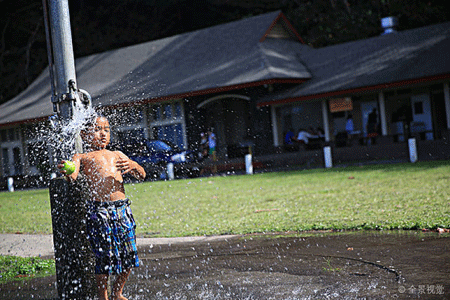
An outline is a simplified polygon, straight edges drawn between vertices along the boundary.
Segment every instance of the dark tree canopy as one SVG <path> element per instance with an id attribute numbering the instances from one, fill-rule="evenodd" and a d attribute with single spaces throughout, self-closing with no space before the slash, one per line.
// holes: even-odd
<path id="1" fill-rule="evenodd" d="M 399 20 L 399 30 L 409 29 L 450 20 L 450 13 L 444 0 L 409 0 L 407 6 L 403 0 L 307 0 L 208 0 L 202 1 L 180 0 L 99 0 L 93 1 L 81 0 L 69 1 L 75 58 L 82 56 L 187 32 L 268 12 L 281 9 L 306 43 L 316 48 L 339 43 L 375 36 L 381 33 L 380 18 L 387 16 L 396 16 Z M 0 0 L 0 104 L 13 97 L 28 86 L 41 72 L 48 65 L 42 7 L 42 0 Z"/>

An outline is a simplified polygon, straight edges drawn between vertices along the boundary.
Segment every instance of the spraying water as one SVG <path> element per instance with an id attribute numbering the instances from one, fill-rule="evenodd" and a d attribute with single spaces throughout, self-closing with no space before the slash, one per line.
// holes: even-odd
<path id="1" fill-rule="evenodd" d="M 51 129 L 46 140 L 51 149 L 53 149 L 56 159 L 60 159 L 69 160 L 76 153 L 76 143 L 80 143 L 79 136 L 80 132 L 88 120 L 89 120 L 97 114 L 94 108 L 90 106 L 75 106 L 71 120 L 61 120 L 53 118 L 50 120 L 51 124 Z"/>

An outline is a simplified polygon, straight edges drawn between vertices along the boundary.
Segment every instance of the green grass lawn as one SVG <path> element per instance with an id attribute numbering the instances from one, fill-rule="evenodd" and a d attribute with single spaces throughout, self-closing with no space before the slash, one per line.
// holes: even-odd
<path id="1" fill-rule="evenodd" d="M 42 259 L 37 257 L 25 258 L 13 256 L 0 256 L 0 284 L 3 283 L 14 280 L 21 280 L 29 278 L 38 277 L 43 277 L 55 274 L 56 272 L 54 259 Z"/>
<path id="2" fill-rule="evenodd" d="M 444 227 L 450 228 L 450 161 L 412 163 L 312 170 L 246 175 L 205 177 L 201 178 L 128 184 L 126 188 L 128 196 L 133 200 L 132 207 L 137 224 L 137 235 L 154 236 L 172 236 L 238 234 L 256 232 L 298 231 L 318 229 L 415 229 Z M 48 189 L 27 191 L 5 192 L 0 193 L 0 232 L 51 233 L 51 219 Z"/>

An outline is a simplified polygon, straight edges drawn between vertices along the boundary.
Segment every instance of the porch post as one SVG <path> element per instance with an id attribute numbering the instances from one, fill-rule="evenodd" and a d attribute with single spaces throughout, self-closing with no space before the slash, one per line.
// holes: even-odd
<path id="1" fill-rule="evenodd" d="M 386 116 L 385 101 L 384 94 L 381 90 L 378 95 L 378 99 L 380 112 L 380 118 L 382 135 L 385 136 L 387 135 L 387 127 Z"/>
<path id="2" fill-rule="evenodd" d="M 274 106 L 270 106 L 271 110 L 271 119 L 273 138 L 274 142 L 274 146 L 278 147 L 280 145 L 278 135 L 278 130 L 276 114 L 276 110 Z"/>
<path id="3" fill-rule="evenodd" d="M 450 100 L 449 83 L 447 82 L 445 82 L 443 86 L 444 94 L 445 107 L 446 111 L 447 121 L 447 129 L 450 129 Z"/>
<path id="4" fill-rule="evenodd" d="M 328 142 L 330 141 L 330 135 L 329 122 L 327 106 L 327 100 L 325 99 L 321 102 L 322 108 L 323 124 L 325 135 L 325 141 Z"/>

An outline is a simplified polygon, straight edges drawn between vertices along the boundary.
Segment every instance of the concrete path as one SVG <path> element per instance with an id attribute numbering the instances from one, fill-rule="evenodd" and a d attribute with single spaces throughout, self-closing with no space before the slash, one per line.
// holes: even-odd
<path id="1" fill-rule="evenodd" d="M 54 253 L 53 236 L 51 235 L 12 234 L 0 234 L 0 255 L 9 255 L 23 257 L 43 257 L 47 258 L 54 257 Z M 137 245 L 140 247 L 145 247 L 153 245 L 167 245 L 183 243 L 205 243 L 218 241 L 227 239 L 228 238 L 237 236 L 199 236 L 197 237 L 184 237 L 162 238 L 137 238 Z"/>

